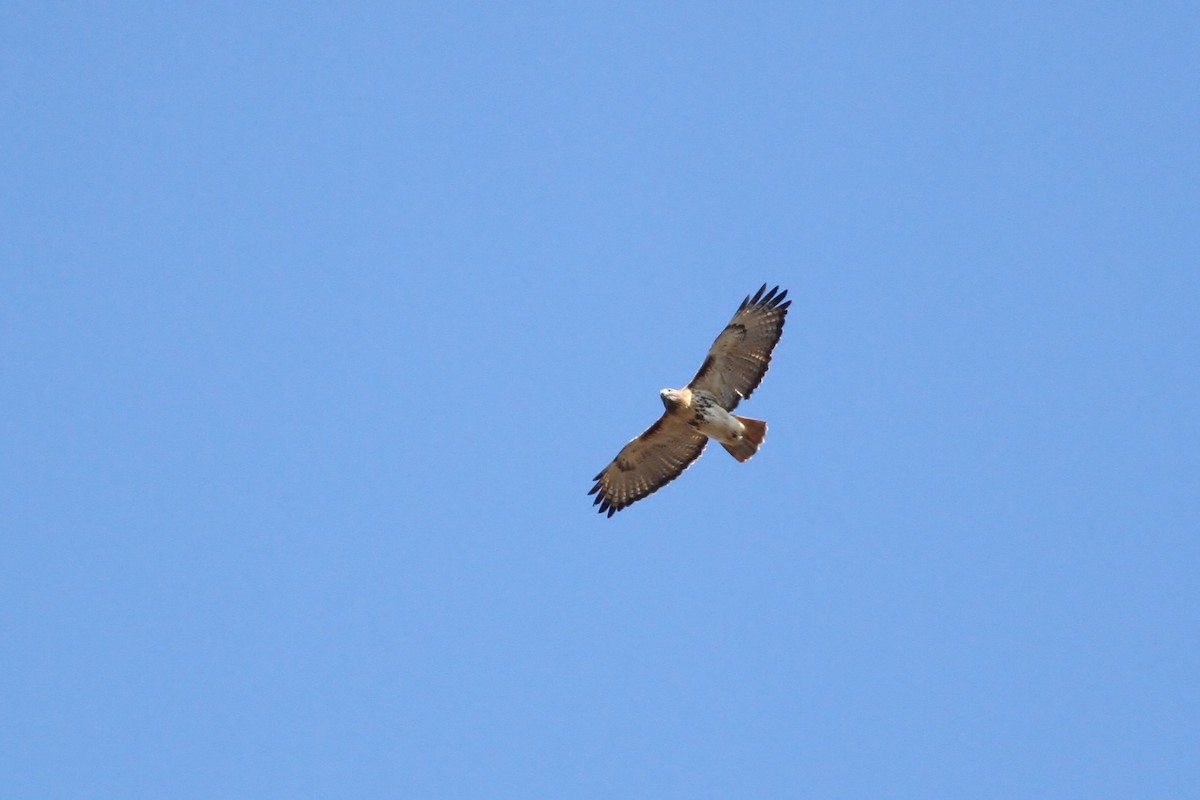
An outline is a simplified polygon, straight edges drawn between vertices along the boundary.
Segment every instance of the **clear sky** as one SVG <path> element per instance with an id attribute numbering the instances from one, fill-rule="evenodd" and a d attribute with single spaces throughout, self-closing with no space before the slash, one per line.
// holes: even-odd
<path id="1" fill-rule="evenodd" d="M 1200 787 L 1200 19 L 1195 3 L 636 3 L 66 4 L 5 2 L 0 16 L 0 795 L 15 798 L 1089 798 L 1196 797 Z M 658 389 L 685 384 L 740 300 L 766 281 L 795 299 L 770 374 L 742 411 L 771 423 L 765 448 L 744 465 L 714 447 L 676 483 L 609 520 L 593 513 L 590 478 L 661 412 Z"/>

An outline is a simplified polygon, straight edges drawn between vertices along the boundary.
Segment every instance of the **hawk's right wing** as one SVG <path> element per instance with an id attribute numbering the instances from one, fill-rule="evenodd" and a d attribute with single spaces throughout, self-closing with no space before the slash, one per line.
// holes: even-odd
<path id="1" fill-rule="evenodd" d="M 700 456 L 707 442 L 707 437 L 697 432 L 668 411 L 648 429 L 625 446 L 611 463 L 595 477 L 596 483 L 588 494 L 597 494 L 593 505 L 599 505 L 599 511 L 611 517 L 614 513 L 651 494 L 677 477 Z"/>

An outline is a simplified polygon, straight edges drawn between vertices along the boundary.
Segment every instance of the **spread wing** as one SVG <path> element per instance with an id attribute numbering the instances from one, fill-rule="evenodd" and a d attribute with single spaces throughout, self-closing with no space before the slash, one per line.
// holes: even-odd
<path id="1" fill-rule="evenodd" d="M 767 293 L 765 283 L 753 297 L 747 297 L 741 304 L 728 325 L 715 340 L 702 366 L 689 385 L 689 389 L 703 391 L 715 396 L 726 410 L 734 410 L 742 398 L 748 398 L 761 382 L 769 366 L 772 351 L 780 338 L 790 301 L 784 302 L 787 290 L 780 292 L 778 285 Z"/>
<path id="2" fill-rule="evenodd" d="M 599 505 L 599 511 L 611 517 L 614 513 L 651 494 L 677 477 L 700 456 L 707 442 L 707 437 L 699 433 L 668 411 L 648 429 L 625 446 L 611 463 L 595 477 L 596 483 L 588 494 L 597 494 L 593 505 Z"/>

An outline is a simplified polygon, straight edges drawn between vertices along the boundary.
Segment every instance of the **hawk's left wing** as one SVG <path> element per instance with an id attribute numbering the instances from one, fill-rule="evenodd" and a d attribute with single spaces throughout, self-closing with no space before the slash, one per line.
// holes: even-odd
<path id="1" fill-rule="evenodd" d="M 668 411 L 648 429 L 625 446 L 611 463 L 595 477 L 596 484 L 587 494 L 597 494 L 593 505 L 599 505 L 599 511 L 611 517 L 614 513 L 647 496 L 676 478 L 700 456 L 707 442 L 707 438 Z"/>
<path id="2" fill-rule="evenodd" d="M 767 293 L 765 283 L 753 297 L 746 297 L 727 326 L 714 342 L 701 368 L 687 388 L 709 393 L 716 398 L 726 410 L 732 411 L 743 398 L 748 398 L 761 382 L 769 366 L 772 351 L 780 338 L 790 301 L 784 302 L 787 290 L 780 292 L 778 286 Z"/>

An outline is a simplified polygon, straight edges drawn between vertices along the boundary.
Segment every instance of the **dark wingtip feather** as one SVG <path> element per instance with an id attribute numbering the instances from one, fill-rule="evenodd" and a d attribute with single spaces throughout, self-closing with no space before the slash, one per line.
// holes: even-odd
<path id="1" fill-rule="evenodd" d="M 751 306 L 761 306 L 769 309 L 786 308 L 790 301 L 784 301 L 788 293 L 787 289 L 782 289 L 777 285 L 767 292 L 765 283 L 753 297 L 747 297 L 740 307 L 739 312 Z"/>
<path id="2" fill-rule="evenodd" d="M 739 312 L 747 308 L 752 305 L 759 303 L 761 297 L 766 289 L 766 285 L 765 282 L 753 296 L 747 295 L 738 307 Z"/>
<path id="3" fill-rule="evenodd" d="M 786 307 L 785 299 L 788 293 L 786 289 L 781 290 L 780 286 L 776 285 L 768 291 L 767 284 L 763 284 L 755 294 L 746 296 L 738 308 L 739 312 L 754 306 L 764 306 L 771 309 L 782 307 Z"/>

